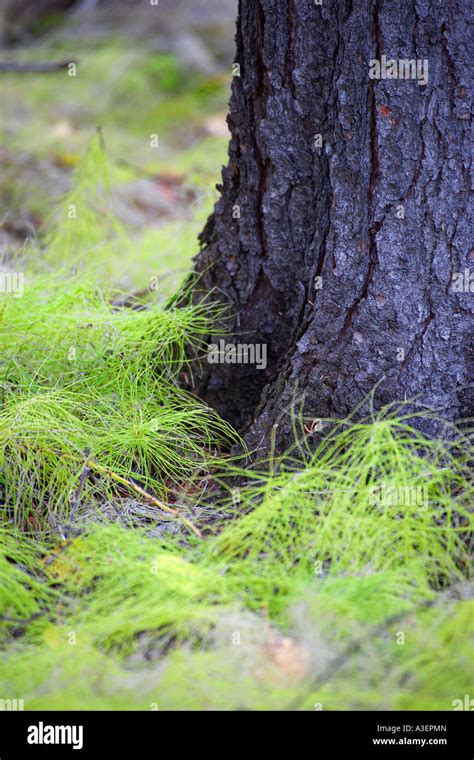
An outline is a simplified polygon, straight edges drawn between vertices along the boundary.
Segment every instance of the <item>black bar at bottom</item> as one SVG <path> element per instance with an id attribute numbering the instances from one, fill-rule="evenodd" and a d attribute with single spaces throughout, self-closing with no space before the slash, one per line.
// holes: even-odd
<path id="1" fill-rule="evenodd" d="M 0 760 L 15 760 L 22 757 L 93 757 L 136 758 L 144 753 L 158 756 L 176 752 L 190 752 L 219 757 L 230 752 L 253 753 L 260 751 L 267 756 L 273 748 L 283 751 L 284 746 L 294 746 L 292 754 L 307 753 L 312 746 L 311 757 L 333 754 L 351 756 L 356 752 L 369 757 L 452 758 L 473 760 L 473 746 L 474 724 L 472 712 L 247 712 L 29 712 L 0 712 Z"/>

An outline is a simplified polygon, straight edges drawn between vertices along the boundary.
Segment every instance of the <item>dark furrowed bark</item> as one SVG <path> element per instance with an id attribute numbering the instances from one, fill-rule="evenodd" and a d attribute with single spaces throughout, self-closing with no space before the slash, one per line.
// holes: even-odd
<path id="1" fill-rule="evenodd" d="M 196 261 L 200 289 L 221 291 L 234 307 L 233 342 L 267 344 L 267 369 L 248 364 L 210 365 L 201 379 L 200 394 L 247 435 L 252 446 L 268 440 L 271 427 L 279 422 L 278 440 L 282 447 L 291 441 L 291 403 L 302 403 L 305 417 L 345 416 L 374 389 L 374 406 L 415 397 L 453 420 L 473 414 L 470 380 L 472 292 L 453 289 L 453 278 L 468 269 L 473 256 L 470 246 L 469 185 L 469 60 L 467 0 L 445 3 L 418 0 L 374 1 L 326 0 L 319 7 L 306 0 L 240 0 L 236 51 L 241 75 L 234 77 L 229 120 L 232 135 L 220 199 L 201 237 L 202 250 Z M 416 79 L 370 79 L 369 60 L 386 58 L 428 60 L 428 82 L 421 86 Z"/>

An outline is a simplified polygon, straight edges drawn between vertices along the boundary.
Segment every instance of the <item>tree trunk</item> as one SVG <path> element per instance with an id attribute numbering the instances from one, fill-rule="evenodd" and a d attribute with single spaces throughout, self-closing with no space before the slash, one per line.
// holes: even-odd
<path id="1" fill-rule="evenodd" d="M 250 445 L 268 444 L 271 427 L 278 423 L 278 447 L 291 443 L 291 408 L 303 406 L 304 419 L 347 415 L 372 392 L 375 407 L 397 400 L 417 398 L 453 421 L 474 413 L 469 384 L 469 335 L 473 288 L 468 277 L 473 254 L 469 249 L 469 87 L 468 0 L 322 0 L 321 7 L 312 0 L 240 0 L 237 28 L 237 56 L 228 121 L 232 135 L 220 198 L 201 236 L 202 249 L 196 261 L 200 291 L 219 293 L 233 306 L 232 342 L 267 345 L 267 368 L 251 364 L 207 364 L 196 392 L 247 435 Z M 396 62 L 376 70 L 383 56 Z M 370 78 L 389 74 L 400 78 Z"/>

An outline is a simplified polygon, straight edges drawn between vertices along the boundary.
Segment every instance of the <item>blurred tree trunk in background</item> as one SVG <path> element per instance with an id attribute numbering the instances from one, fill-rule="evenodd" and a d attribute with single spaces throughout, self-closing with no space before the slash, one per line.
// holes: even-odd
<path id="1" fill-rule="evenodd" d="M 127 38 L 130 48 L 142 47 L 144 39 L 151 50 L 174 55 L 183 67 L 211 75 L 224 68 L 228 71 L 229 57 L 234 54 L 233 27 L 238 0 L 179 0 L 161 0 L 159 6 L 151 6 L 148 0 L 0 0 L 0 42 L 8 45 L 29 44 L 50 31 L 57 35 L 57 39 L 68 39 L 76 49 L 78 39 L 98 39 L 110 37 Z"/>
<path id="2" fill-rule="evenodd" d="M 0 29 L 2 41 L 8 44 L 16 43 L 29 36 L 45 31 L 58 20 L 64 12 L 78 4 L 78 0 L 4 0 L 3 6 L 0 12 Z"/>
<path id="3" fill-rule="evenodd" d="M 199 295 L 217 288 L 234 307 L 233 342 L 267 344 L 268 362 L 265 371 L 252 364 L 207 364 L 196 392 L 243 431 L 252 446 L 268 440 L 272 426 L 278 422 L 277 444 L 280 448 L 292 441 L 289 413 L 293 399 L 304 400 L 304 417 L 345 416 L 375 388 L 374 407 L 396 400 L 417 397 L 452 420 L 474 414 L 468 368 L 472 305 L 468 269 L 471 226 L 468 217 L 469 169 L 469 85 L 468 0 L 438 3 L 421 0 L 323 0 L 321 5 L 309 0 L 240 0 L 237 30 L 237 50 L 229 119 L 232 136 L 220 199 L 201 236 L 202 250 L 196 262 Z M 378 79 L 369 77 L 370 60 L 413 59 L 419 67 L 418 79 Z"/>

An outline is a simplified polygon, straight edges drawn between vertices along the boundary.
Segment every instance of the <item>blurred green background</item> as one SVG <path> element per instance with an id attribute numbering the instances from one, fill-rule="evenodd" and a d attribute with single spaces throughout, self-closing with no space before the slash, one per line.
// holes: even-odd
<path id="1" fill-rule="evenodd" d="M 161 277 L 166 293 L 175 288 L 198 248 L 196 239 L 215 200 L 215 185 L 225 162 L 228 137 L 226 114 L 233 56 L 236 0 L 203 0 L 193 4 L 163 0 L 155 7 L 146 0 L 115 1 L 40 0 L 34 3 L 5 0 L 1 14 L 1 62 L 49 62 L 74 60 L 76 67 L 49 73 L 1 73 L 0 154 L 2 169 L 0 183 L 0 249 L 4 261 L 20 248 L 25 256 L 41 256 L 41 246 L 47 224 L 62 197 L 70 191 L 72 174 L 98 126 L 102 129 L 107 154 L 113 173 L 111 196 L 114 216 L 122 227 L 127 244 L 108 246 L 111 284 L 128 291 L 144 289 L 152 277 Z"/>

